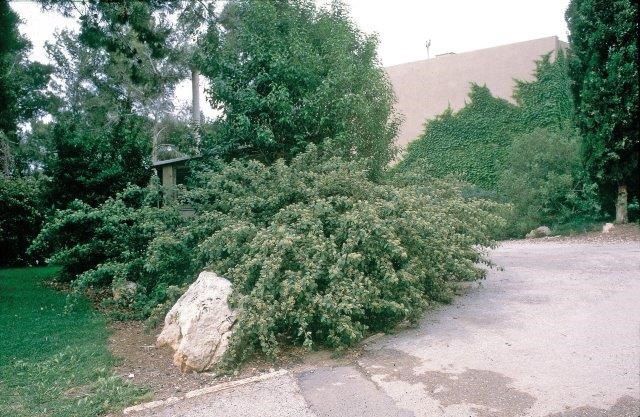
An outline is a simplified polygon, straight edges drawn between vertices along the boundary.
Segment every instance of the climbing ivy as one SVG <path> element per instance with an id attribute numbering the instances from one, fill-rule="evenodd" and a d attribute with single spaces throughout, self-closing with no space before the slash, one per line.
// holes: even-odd
<path id="1" fill-rule="evenodd" d="M 515 136 L 529 132 L 537 128 L 562 129 L 571 123 L 573 105 L 567 72 L 567 65 L 564 53 L 560 50 L 553 61 L 549 53 L 537 60 L 533 81 L 516 81 L 514 96 L 515 104 L 493 96 L 487 87 L 472 83 L 468 103 L 457 113 L 450 108 L 434 119 L 426 121 L 424 133 L 416 140 L 410 144 L 404 158 L 394 169 L 398 172 L 415 170 L 437 177 L 455 175 L 477 186 L 482 190 L 494 192 L 498 191 L 498 179 L 505 165 L 510 146 Z"/>
<path id="2" fill-rule="evenodd" d="M 528 127 L 527 132 L 531 132 L 534 128 L 551 128 L 555 130 L 566 130 L 573 117 L 574 108 L 573 97 L 571 93 L 571 82 L 568 72 L 568 62 L 564 52 L 560 51 L 553 62 L 551 58 L 551 54 L 543 55 L 536 63 L 535 80 L 530 82 L 516 80 L 516 87 L 513 96 L 521 111 L 520 120 Z"/>
<path id="3" fill-rule="evenodd" d="M 421 137 L 410 144 L 404 159 L 397 168 L 401 172 L 415 169 L 440 178 L 454 174 L 484 189 L 492 190 L 496 188 L 498 167 L 506 157 L 506 150 L 510 143 L 512 134 L 523 132 L 524 128 L 518 108 L 507 101 L 493 96 L 487 87 L 473 84 L 469 96 L 470 102 L 455 114 L 450 107 L 441 115 L 426 123 L 425 130 Z"/>

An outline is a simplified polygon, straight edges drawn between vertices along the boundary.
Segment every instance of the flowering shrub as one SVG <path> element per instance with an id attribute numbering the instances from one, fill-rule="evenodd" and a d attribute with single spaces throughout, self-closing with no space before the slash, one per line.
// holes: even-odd
<path id="1" fill-rule="evenodd" d="M 201 214 L 190 229 L 203 237 L 196 248 L 197 264 L 230 278 L 235 288 L 232 303 L 240 312 L 229 352 L 230 359 L 241 360 L 255 351 L 274 356 L 281 345 L 297 344 L 312 347 L 319 344 L 339 348 L 358 342 L 368 331 L 388 330 L 402 321 L 415 321 L 427 305 L 436 300 L 443 301 L 451 298 L 453 282 L 481 278 L 485 272 L 476 265 L 483 260 L 477 246 L 491 246 L 491 230 L 501 224 L 497 205 L 485 201 L 464 199 L 458 188 L 442 181 L 418 181 L 406 175 L 379 184 L 368 180 L 364 165 L 335 158 L 325 158 L 312 147 L 288 165 L 281 161 L 269 167 L 256 162 L 234 162 L 220 171 L 201 175 L 199 185 L 191 195 L 191 202 Z"/>
<path id="2" fill-rule="evenodd" d="M 172 217 L 170 208 L 142 207 L 128 212 L 133 222 L 126 228 L 138 231 L 129 236 L 133 250 L 119 245 L 117 252 L 125 255 L 111 257 L 79 276 L 79 281 L 104 282 L 100 270 L 112 277 L 122 274 L 141 286 L 140 293 L 156 304 L 163 302 L 161 291 L 191 281 L 198 270 L 209 269 L 230 279 L 235 287 L 230 303 L 240 311 L 227 356 L 228 361 L 239 362 L 253 354 L 276 355 L 282 346 L 290 345 L 344 347 L 357 342 L 369 331 L 385 331 L 402 322 L 415 321 L 430 302 L 449 300 L 456 281 L 482 278 L 485 271 L 477 265 L 485 260 L 479 248 L 492 245 L 491 232 L 502 223 L 496 203 L 461 197 L 460 186 L 439 180 L 418 179 L 406 173 L 383 182 L 373 182 L 367 177 L 366 164 L 327 156 L 313 146 L 287 164 L 283 160 L 267 166 L 255 161 L 235 161 L 217 170 L 202 173 L 185 197 L 198 214 L 189 220 Z M 63 213 L 67 217 L 113 216 L 112 211 L 124 210 L 121 196 L 93 211 Z M 89 245 L 109 247 L 120 239 L 112 235 L 102 242 L 98 235 Z M 63 264 L 70 260 L 66 252 L 59 251 L 53 258 Z M 114 270 L 105 269 L 105 265 L 117 265 Z"/>

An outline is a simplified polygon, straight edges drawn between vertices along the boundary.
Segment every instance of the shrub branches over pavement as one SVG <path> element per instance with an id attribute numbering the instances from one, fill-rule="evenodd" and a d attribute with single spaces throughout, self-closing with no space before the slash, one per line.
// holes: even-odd
<path id="1" fill-rule="evenodd" d="M 139 309 L 163 302 L 172 285 L 191 282 L 196 271 L 206 268 L 229 278 L 235 287 L 231 303 L 240 310 L 227 359 L 233 363 L 241 362 L 254 353 L 275 356 L 282 346 L 295 345 L 341 348 L 355 343 L 370 331 L 387 331 L 403 321 L 415 321 L 429 303 L 451 299 L 454 281 L 480 279 L 485 273 L 477 264 L 486 261 L 478 248 L 492 246 L 491 234 L 502 222 L 497 204 L 461 196 L 460 187 L 437 180 L 416 179 L 407 174 L 380 183 L 369 180 L 365 161 L 348 161 L 324 154 L 312 144 L 308 149 L 288 163 L 280 160 L 270 166 L 254 161 L 235 161 L 199 175 L 195 186 L 186 197 L 198 213 L 194 218 L 181 220 L 167 216 L 169 226 L 160 223 L 141 245 L 139 239 L 131 242 L 131 250 L 116 236 L 96 234 L 82 247 L 89 253 L 94 246 L 108 247 L 118 240 L 120 254 L 131 253 L 130 257 L 119 255 L 89 265 L 77 281 L 83 285 L 110 285 L 103 278 L 123 276 L 138 283 L 140 288 L 130 307 Z M 106 224 L 127 206 L 124 193 L 94 210 L 60 211 L 61 222 L 81 223 L 89 218 Z M 149 207 L 132 210 L 149 214 L 129 217 L 131 229 L 164 218 L 158 213 L 171 211 L 170 206 L 161 209 Z M 55 260 L 67 267 L 78 260 L 72 249 L 62 245 L 53 248 Z"/>

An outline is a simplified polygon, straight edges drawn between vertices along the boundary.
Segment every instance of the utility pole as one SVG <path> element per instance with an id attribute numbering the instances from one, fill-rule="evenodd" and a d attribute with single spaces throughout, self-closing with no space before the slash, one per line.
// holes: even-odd
<path id="1" fill-rule="evenodd" d="M 431 39 L 430 39 L 426 41 L 427 55 L 428 60 L 430 58 L 429 53 L 429 49 L 431 45 Z"/>

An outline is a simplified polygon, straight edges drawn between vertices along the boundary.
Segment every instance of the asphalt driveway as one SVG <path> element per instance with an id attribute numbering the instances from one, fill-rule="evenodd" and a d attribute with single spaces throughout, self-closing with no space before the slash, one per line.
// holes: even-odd
<path id="1" fill-rule="evenodd" d="M 384 337 L 368 345 L 360 359 L 342 366 L 283 372 L 267 379 L 184 400 L 143 412 L 129 413 L 135 416 L 334 416 L 559 417 L 640 417 L 640 243 L 636 241 L 622 242 L 549 241 L 508 241 L 492 252 L 492 258 L 501 268 L 490 272 L 489 276 L 453 304 L 427 313 L 419 328 Z"/>

